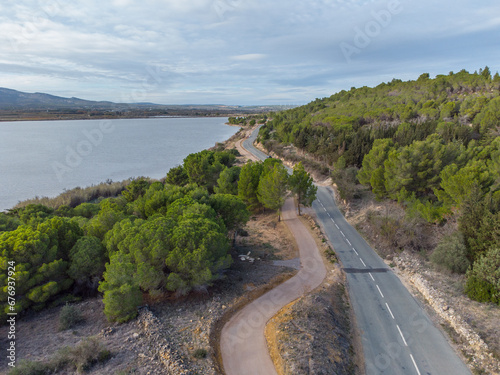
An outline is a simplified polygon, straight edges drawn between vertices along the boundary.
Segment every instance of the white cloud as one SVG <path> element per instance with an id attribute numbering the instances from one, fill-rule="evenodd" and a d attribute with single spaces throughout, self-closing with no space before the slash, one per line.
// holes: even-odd
<path id="1" fill-rule="evenodd" d="M 266 57 L 266 55 L 264 54 L 259 54 L 256 53 L 252 54 L 246 54 L 234 56 L 231 57 L 231 59 L 239 61 L 251 61 L 260 60 Z"/>
<path id="2" fill-rule="evenodd" d="M 306 102 L 316 97 L 329 95 L 337 90 L 365 84 L 376 84 L 388 77 L 417 77 L 421 72 L 443 73 L 464 68 L 473 70 L 488 64 L 494 71 L 500 68 L 496 36 L 500 30 L 500 4 L 492 0 L 483 0 L 480 4 L 471 0 L 419 1 L 400 0 L 402 11 L 391 15 L 390 20 L 347 62 L 339 46 L 341 42 L 354 44 L 357 30 L 363 31 L 374 19 L 374 12 L 385 12 L 392 0 L 311 0 L 307 1 L 263 0 L 115 0 L 108 2 L 93 0 L 66 2 L 59 0 L 19 0 L 6 6 L 0 5 L 0 85 L 27 91 L 46 91 L 54 94 L 120 101 L 123 91 L 130 92 L 139 89 L 150 76 L 149 70 L 156 68 L 162 83 L 147 93 L 155 102 L 188 103 L 203 102 L 239 104 L 277 101 L 281 98 L 294 102 Z"/>

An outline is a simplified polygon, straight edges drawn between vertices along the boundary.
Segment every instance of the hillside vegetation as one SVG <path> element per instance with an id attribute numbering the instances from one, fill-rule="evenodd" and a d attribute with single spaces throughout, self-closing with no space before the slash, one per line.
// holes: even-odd
<path id="1" fill-rule="evenodd" d="M 104 296 L 105 314 L 110 321 L 125 322 L 135 317 L 139 306 L 146 300 L 153 301 L 166 295 L 184 295 L 194 290 L 204 290 L 222 277 L 233 261 L 229 250 L 238 232 L 249 220 L 250 210 L 270 209 L 279 211 L 290 188 L 302 205 L 310 205 L 316 192 L 309 174 L 299 164 L 290 179 L 281 160 L 269 158 L 263 162 L 250 162 L 241 167 L 235 165 L 237 153 L 236 149 L 220 151 L 207 150 L 186 156 L 183 165 L 170 169 L 164 182 L 140 178 L 120 183 L 72 190 L 55 199 L 35 200 L 31 203 L 19 205 L 6 213 L 0 213 L 0 299 L 2 305 L 1 317 L 12 311 L 20 313 L 74 300 L 101 292 Z"/>
<path id="2" fill-rule="evenodd" d="M 346 200 L 359 198 L 363 192 L 360 184 L 369 188 L 376 199 L 394 201 L 404 208 L 407 217 L 415 223 L 427 222 L 431 226 L 441 226 L 458 221 L 455 232 L 442 238 L 430 257 L 435 263 L 456 273 L 467 273 L 466 291 L 469 296 L 480 301 L 500 302 L 500 74 L 494 74 L 487 67 L 472 74 L 464 70 L 430 79 L 429 74 L 422 74 L 417 80 L 405 82 L 396 79 L 373 88 L 364 87 L 340 92 L 328 98 L 317 99 L 307 105 L 276 114 L 260 131 L 260 140 L 268 150 L 283 154 L 285 146 L 290 144 L 302 152 L 303 158 L 327 166 L 339 188 L 340 196 Z M 395 232 L 398 224 L 385 218 L 381 224 L 386 232 Z M 412 245 L 417 251 L 425 247 L 416 243 Z M 412 236 L 411 226 L 405 235 Z M 393 246 L 400 247 L 396 238 Z"/>

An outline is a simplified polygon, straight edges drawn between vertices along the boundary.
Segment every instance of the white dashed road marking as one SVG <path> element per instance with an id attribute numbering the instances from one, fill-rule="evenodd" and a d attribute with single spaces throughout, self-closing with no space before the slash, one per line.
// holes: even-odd
<path id="1" fill-rule="evenodd" d="M 347 242 L 351 247 L 352 245 L 348 239 L 346 239 Z"/>
<path id="2" fill-rule="evenodd" d="M 356 254 L 356 255 L 360 255 L 359 254 L 354 247 L 353 250 Z"/>
<path id="3" fill-rule="evenodd" d="M 372 274 L 371 275 L 371 271 L 369 274 L 373 282 L 374 280 L 375 282 L 375 280 Z M 354 249 L 353 248 L 353 250 L 354 250 Z"/>
<path id="4" fill-rule="evenodd" d="M 398 330 L 405 345 L 405 346 L 409 346 L 408 345 L 399 326 L 400 325 L 396 325 Z"/>
<path id="5" fill-rule="evenodd" d="M 392 318 L 392 319 L 396 319 L 395 318 L 388 304 L 386 303 L 387 308 Z"/>
<path id="6" fill-rule="evenodd" d="M 416 363 L 412 354 L 410 354 L 410 356 L 417 372 L 419 374 L 417 375 L 421 375 L 421 374 Z"/>
<path id="7" fill-rule="evenodd" d="M 376 286 L 379 292 L 383 299 L 384 298 L 385 298 L 382 292 L 381 291 L 380 287 L 377 285 Z"/>
<path id="8" fill-rule="evenodd" d="M 366 266 L 366 265 L 364 261 L 360 258 L 360 260 L 364 266 L 365 268 Z"/>

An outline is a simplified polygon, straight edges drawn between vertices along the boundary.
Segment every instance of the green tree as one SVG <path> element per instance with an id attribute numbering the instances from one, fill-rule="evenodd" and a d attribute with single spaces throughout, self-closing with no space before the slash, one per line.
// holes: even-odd
<path id="1" fill-rule="evenodd" d="M 233 164 L 236 158 L 233 152 L 227 151 L 214 152 L 214 151 L 205 150 L 195 154 L 188 155 L 184 160 L 184 168 L 189 179 L 189 182 L 205 187 L 211 192 L 216 184 L 218 178 L 224 167 L 231 167 Z"/>
<path id="2" fill-rule="evenodd" d="M 104 279 L 99 286 L 99 291 L 104 293 L 103 301 L 105 306 L 104 312 L 109 321 L 115 321 L 120 323 L 125 322 L 136 317 L 138 313 L 137 309 L 142 302 L 142 295 L 139 286 L 134 277 L 136 267 L 132 262 L 132 255 L 121 252 L 117 252 L 111 256 L 110 262 L 106 266 L 106 270 L 104 273 Z"/>
<path id="3" fill-rule="evenodd" d="M 110 199 L 106 199 L 99 204 L 101 209 L 98 214 L 91 219 L 87 224 L 85 230 L 87 235 L 96 237 L 103 240 L 106 233 L 113 228 L 114 224 L 126 218 L 127 216 L 119 205 L 115 203 Z"/>
<path id="4" fill-rule="evenodd" d="M 260 204 L 258 197 L 258 188 L 261 175 L 263 170 L 263 166 L 261 162 L 256 162 L 248 161 L 241 169 L 241 170 L 238 182 L 238 196 L 246 203 L 250 210 L 256 209 Z"/>
<path id="5" fill-rule="evenodd" d="M 465 290 L 469 297 L 484 302 L 491 301 L 500 304 L 500 247 L 492 247 L 474 263 L 473 267 L 467 274 L 468 278 Z"/>
<path id="6" fill-rule="evenodd" d="M 166 288 L 171 291 L 175 291 L 180 294 L 186 294 L 194 288 L 202 288 L 210 284 L 215 280 L 221 277 L 221 271 L 229 267 L 231 263 L 231 258 L 228 253 L 229 247 L 227 237 L 222 228 L 215 221 L 202 217 L 197 217 L 187 214 L 182 217 L 173 232 L 172 239 L 174 247 L 166 259 L 166 264 L 170 272 L 168 276 Z"/>
<path id="7" fill-rule="evenodd" d="M 14 230 L 21 224 L 19 219 L 16 216 L 7 214 L 2 212 L 0 212 L 0 232 L 5 231 L 10 231 Z"/>
<path id="8" fill-rule="evenodd" d="M 27 224 L 31 225 L 35 227 L 40 223 L 44 221 L 44 220 L 53 216 L 54 210 L 46 206 L 39 204 L 30 204 L 25 207 L 19 210 L 18 214 L 20 219 L 23 224 Z"/>
<path id="9" fill-rule="evenodd" d="M 258 187 L 258 199 L 265 207 L 273 210 L 277 210 L 278 214 L 278 220 L 280 220 L 281 214 L 281 208 L 285 201 L 287 195 L 288 181 L 288 174 L 286 169 L 283 165 L 278 163 L 268 172 L 261 177 Z"/>
<path id="10" fill-rule="evenodd" d="M 234 166 L 230 168 L 226 167 L 221 173 L 217 181 L 217 186 L 213 187 L 216 194 L 227 194 L 238 195 L 238 182 L 241 169 L 242 168 Z"/>
<path id="11" fill-rule="evenodd" d="M 211 206 L 223 220 L 225 225 L 228 230 L 233 232 L 233 245 L 238 231 L 238 230 L 244 226 L 248 222 L 250 215 L 245 203 L 238 197 L 228 194 L 217 194 L 210 196 L 209 202 Z"/>
<path id="12" fill-rule="evenodd" d="M 452 143 L 446 145 L 437 134 L 433 134 L 422 141 L 417 141 L 399 150 L 394 150 L 390 151 L 387 159 L 384 163 L 384 167 L 385 187 L 390 197 L 396 199 L 399 192 L 404 186 L 409 192 L 414 192 L 419 196 L 432 193 L 435 188 L 439 187 L 440 179 L 440 174 L 444 167 L 452 163 L 457 158 L 460 153 L 464 152 L 463 145 Z"/>
<path id="13" fill-rule="evenodd" d="M 441 179 L 440 186 L 443 190 L 435 189 L 434 191 L 439 200 L 443 202 L 445 205 L 452 206 L 459 208 L 470 193 L 472 186 L 478 184 L 483 191 L 487 191 L 494 181 L 493 177 L 484 163 L 478 162 L 473 162 L 460 169 L 456 164 L 452 164 L 445 167 L 440 175 Z"/>
<path id="14" fill-rule="evenodd" d="M 126 199 L 129 202 L 135 201 L 138 198 L 143 195 L 148 189 L 150 185 L 149 181 L 143 178 L 139 178 L 132 181 L 125 189 L 122 193 L 122 194 Z"/>
<path id="15" fill-rule="evenodd" d="M 305 207 L 309 207 L 316 198 L 317 187 L 314 184 L 313 178 L 306 172 L 304 167 L 300 161 L 298 164 L 294 166 L 292 175 L 289 178 L 288 182 L 292 192 L 297 197 L 298 207 L 298 212 L 300 217 L 300 204 L 304 205 Z"/>
<path id="16" fill-rule="evenodd" d="M 480 113 L 475 117 L 474 122 L 477 126 L 478 125 L 482 134 L 486 134 L 489 130 L 494 129 L 499 126 L 500 122 L 500 97 L 494 97 L 488 104 L 484 106 Z"/>
<path id="17" fill-rule="evenodd" d="M 100 280 L 105 267 L 106 253 L 105 249 L 101 242 L 97 237 L 85 236 L 79 239 L 71 250 L 69 256 L 71 261 L 68 273 L 73 280 L 82 288 L 92 291 L 97 289 Z"/>
<path id="18" fill-rule="evenodd" d="M 372 148 L 368 154 L 363 158 L 362 168 L 358 173 L 358 179 L 361 184 L 370 185 L 377 199 L 382 199 L 387 193 L 385 186 L 385 179 L 384 175 L 385 171 L 384 162 L 387 160 L 389 152 L 393 149 L 393 143 L 391 139 L 379 139 L 375 140 Z"/>
<path id="19" fill-rule="evenodd" d="M 67 275 L 68 262 L 59 258 L 58 228 L 50 225 L 45 225 L 42 230 L 34 229 L 30 226 L 22 225 L 15 230 L 0 234 L 0 302 L 7 307 L 7 272 L 8 262 L 15 261 L 16 297 L 16 311 L 20 312 L 33 305 L 42 306 L 59 293 L 70 288 L 73 282 Z"/>
<path id="20" fill-rule="evenodd" d="M 181 165 L 176 167 L 171 168 L 167 174 L 166 179 L 166 183 L 173 185 L 181 186 L 185 186 L 189 181 L 189 178 L 183 166 Z"/>

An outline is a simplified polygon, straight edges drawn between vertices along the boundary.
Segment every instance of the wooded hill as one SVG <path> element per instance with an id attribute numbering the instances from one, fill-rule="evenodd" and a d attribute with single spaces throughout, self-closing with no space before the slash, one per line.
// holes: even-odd
<path id="1" fill-rule="evenodd" d="M 462 71 L 430 78 L 429 74 L 422 74 L 417 80 L 405 82 L 396 79 L 373 88 L 364 87 L 340 92 L 327 98 L 317 99 L 307 105 L 276 114 L 260 131 L 260 139 L 265 147 L 278 153 L 282 152 L 284 145 L 291 144 L 331 170 L 343 198 L 348 199 L 356 198 L 356 184 L 360 183 L 371 188 L 376 198 L 394 200 L 404 207 L 408 216 L 419 218 L 435 225 L 441 225 L 451 219 L 459 221 L 459 230 L 449 238 L 444 238 L 432 256 L 454 272 L 468 272 L 467 292 L 470 296 L 480 300 L 500 301 L 500 74 L 493 75 L 487 67 L 473 73 Z"/>

